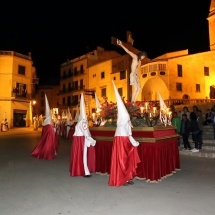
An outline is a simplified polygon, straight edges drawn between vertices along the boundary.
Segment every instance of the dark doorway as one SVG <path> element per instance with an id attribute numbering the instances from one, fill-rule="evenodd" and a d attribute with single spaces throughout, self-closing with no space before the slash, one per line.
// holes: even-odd
<path id="1" fill-rule="evenodd" d="M 13 127 L 26 127 L 26 111 L 20 111 L 22 110 L 18 111 L 14 110 L 14 114 L 13 119 L 14 117 L 13 123 Z"/>
<path id="2" fill-rule="evenodd" d="M 190 96 L 186 94 L 184 94 L 182 98 L 183 99 L 190 99 Z"/>
<path id="3" fill-rule="evenodd" d="M 211 85 L 213 86 L 210 86 L 210 99 L 215 99 L 215 85 Z"/>

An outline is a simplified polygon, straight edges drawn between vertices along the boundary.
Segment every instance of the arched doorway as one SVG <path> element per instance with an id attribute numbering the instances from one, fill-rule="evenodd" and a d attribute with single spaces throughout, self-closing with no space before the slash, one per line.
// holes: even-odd
<path id="1" fill-rule="evenodd" d="M 145 100 L 159 100 L 158 95 L 158 91 L 159 91 L 163 99 L 169 99 L 169 91 L 164 81 L 159 77 L 154 77 L 149 79 L 148 79 L 144 85 L 142 89 L 142 99 L 143 101 L 145 97 Z"/>
<path id="2" fill-rule="evenodd" d="M 186 94 L 184 94 L 182 98 L 183 99 L 190 99 L 190 96 Z"/>

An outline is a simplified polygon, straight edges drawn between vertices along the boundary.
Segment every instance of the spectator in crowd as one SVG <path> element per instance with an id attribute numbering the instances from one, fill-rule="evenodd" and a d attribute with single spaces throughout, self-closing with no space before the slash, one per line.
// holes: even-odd
<path id="1" fill-rule="evenodd" d="M 202 142 L 203 127 L 203 122 L 204 120 L 202 116 L 202 111 L 200 110 L 198 110 L 198 114 L 197 121 L 199 129 L 198 137 L 199 149 L 203 148 L 202 147 L 203 141 Z"/>
<path id="2" fill-rule="evenodd" d="M 214 134 L 214 140 L 215 138 L 215 107 L 214 107 L 211 109 L 211 113 L 210 118 L 212 122 Z"/>
<path id="3" fill-rule="evenodd" d="M 196 120 L 198 116 L 198 107 L 197 106 L 193 106 L 193 112 L 196 116 Z"/>
<path id="4" fill-rule="evenodd" d="M 181 119 L 178 117 L 178 113 L 177 112 L 173 112 L 172 125 L 175 126 L 176 126 L 176 133 L 180 134 L 181 123 Z M 180 138 L 178 138 L 178 147 L 180 150 Z"/>
<path id="5" fill-rule="evenodd" d="M 190 120 L 188 119 L 186 114 L 184 114 L 186 113 L 182 114 L 182 118 L 180 132 L 183 139 L 184 149 L 185 150 L 191 150 L 191 147 L 189 142 L 188 139 L 190 132 Z"/>
<path id="6" fill-rule="evenodd" d="M 182 110 L 180 117 L 182 121 L 182 118 L 183 114 L 186 114 L 188 120 L 189 119 L 190 121 L 190 113 L 188 109 L 189 108 L 185 106 L 183 109 L 183 112 Z"/>
<path id="7" fill-rule="evenodd" d="M 193 137 L 195 144 L 195 148 L 191 151 L 194 152 L 199 152 L 198 139 L 200 130 L 197 122 L 197 118 L 195 113 L 193 112 L 191 112 L 190 117 L 191 121 L 190 126 L 190 131 L 192 134 L 192 139 Z"/>
<path id="8" fill-rule="evenodd" d="M 205 120 L 203 124 L 205 125 L 209 125 L 207 124 L 212 123 L 212 121 L 210 117 L 211 113 L 210 109 L 207 109 L 207 111 L 205 115 Z"/>

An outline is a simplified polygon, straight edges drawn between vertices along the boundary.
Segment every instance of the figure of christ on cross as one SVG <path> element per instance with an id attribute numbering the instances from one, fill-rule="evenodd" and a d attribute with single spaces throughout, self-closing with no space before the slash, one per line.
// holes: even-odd
<path id="1" fill-rule="evenodd" d="M 124 47 L 121 41 L 117 39 L 117 45 L 121 46 L 132 58 L 131 68 L 130 79 L 130 85 L 132 85 L 134 86 L 134 90 L 132 94 L 132 102 L 135 102 L 141 90 L 140 79 L 139 80 L 138 69 L 140 68 L 141 64 L 141 60 L 146 57 L 146 53 L 145 52 L 141 52 L 141 53 L 137 55 L 128 50 L 125 46 Z"/>

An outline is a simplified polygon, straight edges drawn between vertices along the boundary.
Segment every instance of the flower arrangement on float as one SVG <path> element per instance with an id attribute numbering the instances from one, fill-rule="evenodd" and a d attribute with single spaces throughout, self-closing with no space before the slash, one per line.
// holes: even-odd
<path id="1" fill-rule="evenodd" d="M 140 118 L 147 114 L 147 112 L 150 112 L 155 111 L 156 105 L 157 104 L 153 102 L 149 102 L 141 101 L 131 102 L 127 100 L 128 101 L 124 102 L 126 108 L 131 119 Z M 101 105 L 101 117 L 106 120 L 111 120 L 109 119 L 116 120 L 117 118 L 117 104 L 112 102 L 108 103 L 107 101 L 102 104 Z"/>

